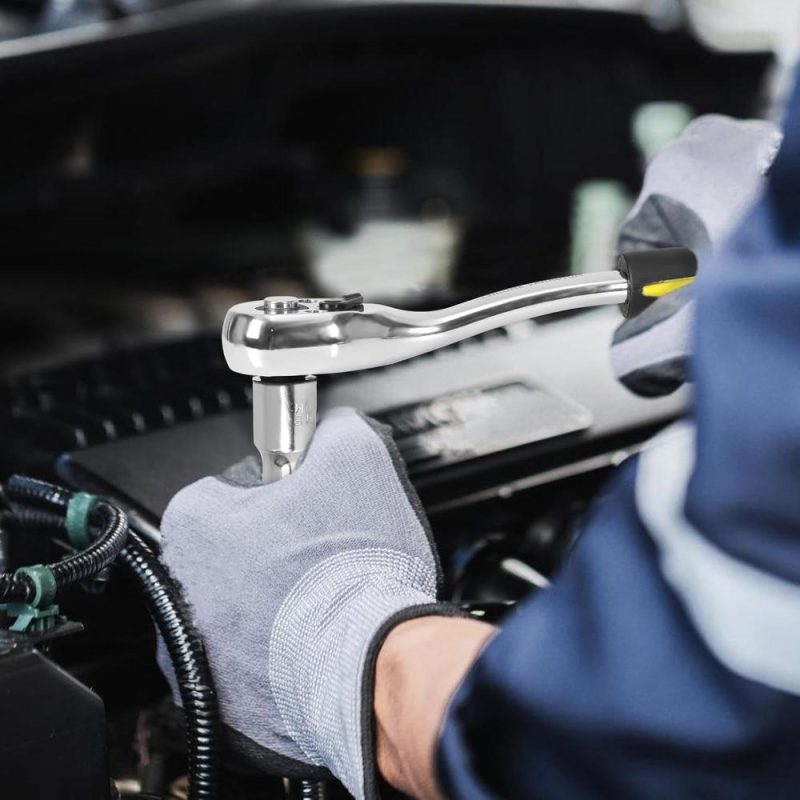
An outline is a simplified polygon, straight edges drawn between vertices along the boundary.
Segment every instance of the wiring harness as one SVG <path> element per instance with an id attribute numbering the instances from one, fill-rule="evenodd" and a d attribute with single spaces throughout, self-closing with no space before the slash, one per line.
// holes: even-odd
<path id="1" fill-rule="evenodd" d="M 58 562 L 25 566 L 0 573 L 0 606 L 15 622 L 11 627 L 15 631 L 45 630 L 58 624 L 61 619 L 55 600 L 59 591 L 69 585 L 95 577 L 116 562 L 132 575 L 141 591 L 147 608 L 167 648 L 178 685 L 186 726 L 189 784 L 189 800 L 213 800 L 218 797 L 221 738 L 217 696 L 201 637 L 194 627 L 178 586 L 158 559 L 154 550 L 129 528 L 126 513 L 103 498 L 82 492 L 72 492 L 62 487 L 24 476 L 14 475 L 4 484 L 4 496 L 11 509 L 0 513 L 0 542 L 17 533 L 44 532 L 66 537 L 75 551 Z M 4 553 L 0 553 L 0 562 L 5 562 Z"/>

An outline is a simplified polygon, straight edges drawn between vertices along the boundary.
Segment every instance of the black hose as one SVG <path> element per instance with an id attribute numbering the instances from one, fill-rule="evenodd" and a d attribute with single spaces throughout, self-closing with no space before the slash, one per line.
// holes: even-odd
<path id="1" fill-rule="evenodd" d="M 58 581 L 74 582 L 95 573 L 90 568 L 115 557 L 129 570 L 143 592 L 147 607 L 166 645 L 176 677 L 186 722 L 189 784 L 189 800 L 215 800 L 218 795 L 221 748 L 219 713 L 216 692 L 201 637 L 194 627 L 178 586 L 152 550 L 129 528 L 124 513 L 107 503 L 100 502 L 93 513 L 100 516 L 105 530 L 86 550 L 51 566 Z M 8 499 L 64 514 L 73 494 L 66 489 L 23 476 L 12 476 L 6 484 Z M 18 594 L 24 589 L 27 576 L 0 575 L 0 601 L 3 597 L 4 580 L 8 585 L 5 591 Z M 34 594 L 31 583 L 30 598 Z"/>
<path id="2" fill-rule="evenodd" d="M 327 780 L 309 780 L 291 779 L 288 781 L 287 794 L 288 800 L 327 800 L 331 795 L 331 782 Z"/>
<path id="3" fill-rule="evenodd" d="M 0 574 L 4 573 L 8 570 L 9 564 L 9 543 L 7 530 L 0 525 Z"/>
<path id="4" fill-rule="evenodd" d="M 0 603 L 29 603 L 35 598 L 35 586 L 32 580 L 26 575 L 15 575 L 11 573 L 0 574 Z"/>
<path id="5" fill-rule="evenodd" d="M 127 518 L 124 512 L 109 504 L 101 501 L 92 513 L 91 518 L 99 518 L 99 524 L 102 532 L 88 547 L 50 566 L 59 587 L 75 583 L 97 574 L 112 563 L 120 553 L 125 545 L 129 534 Z"/>
<path id="6" fill-rule="evenodd" d="M 83 550 L 68 556 L 63 560 L 47 565 L 53 575 L 58 590 L 97 574 L 114 561 L 124 547 L 128 534 L 127 516 L 120 510 L 102 500 L 91 513 L 92 520 L 99 525 L 100 534 Z M 61 520 L 55 521 L 53 512 L 65 513 L 72 495 L 68 490 L 45 482 L 23 476 L 15 475 L 10 477 L 5 488 L 7 497 L 11 502 L 33 504 L 33 509 L 20 509 L 14 512 L 15 524 L 33 528 L 54 526 L 62 530 L 64 525 Z M 8 591 L 18 594 L 19 590 L 6 581 L 6 591 L 0 586 L 0 602 L 11 600 Z"/>
<path id="7" fill-rule="evenodd" d="M 65 512 L 73 493 L 65 488 L 43 481 L 25 476 L 17 475 L 11 475 L 5 485 L 7 497 L 14 501 L 31 505 L 60 510 Z"/>
<path id="8" fill-rule="evenodd" d="M 0 574 L 4 573 L 8 570 L 10 565 L 9 554 L 9 543 L 7 527 L 4 523 L 4 518 L 12 513 L 5 511 L 0 513 Z"/>
<path id="9" fill-rule="evenodd" d="M 216 693 L 202 640 L 193 625 L 177 585 L 151 549 L 132 531 L 128 543 L 118 558 L 135 578 L 143 592 L 148 609 L 166 645 L 176 676 L 185 717 L 188 745 L 189 800 L 211 800 L 218 796 L 219 764 L 221 751 L 219 714 Z"/>
<path id="10" fill-rule="evenodd" d="M 22 530 L 39 532 L 64 530 L 63 517 L 50 511 L 35 509 L 21 509 L 17 512 L 5 511 L 0 512 L 0 558 L 2 565 L 0 572 L 0 602 L 9 603 L 30 603 L 34 599 L 36 590 L 33 582 L 29 576 L 23 574 L 17 575 L 6 571 L 8 567 L 8 534 Z"/>
<path id="11" fill-rule="evenodd" d="M 0 511 L 0 531 L 8 533 L 20 531 L 35 533 L 63 534 L 65 527 L 64 515 L 52 511 L 35 508 L 20 508 L 15 511 Z"/>

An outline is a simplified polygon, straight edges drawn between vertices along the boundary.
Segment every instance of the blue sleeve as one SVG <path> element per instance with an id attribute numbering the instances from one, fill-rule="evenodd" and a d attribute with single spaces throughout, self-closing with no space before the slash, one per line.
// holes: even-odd
<path id="1" fill-rule="evenodd" d="M 692 416 L 656 439 L 641 455 L 627 463 L 595 506 L 580 541 L 553 587 L 524 604 L 484 651 L 452 701 L 440 739 L 437 768 L 443 789 L 450 798 L 620 798 L 730 800 L 800 798 L 800 91 L 796 90 L 787 115 L 785 139 L 762 198 L 698 282 L 694 367 L 696 398 Z"/>

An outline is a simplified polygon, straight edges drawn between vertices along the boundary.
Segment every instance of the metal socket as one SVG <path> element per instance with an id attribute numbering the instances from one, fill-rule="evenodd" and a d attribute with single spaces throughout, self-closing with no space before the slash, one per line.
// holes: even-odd
<path id="1" fill-rule="evenodd" d="M 264 483 L 272 483 L 293 473 L 302 463 L 316 427 L 317 407 L 317 382 L 315 376 L 304 376 L 275 379 L 253 377 L 253 438 L 262 460 L 262 476 Z"/>

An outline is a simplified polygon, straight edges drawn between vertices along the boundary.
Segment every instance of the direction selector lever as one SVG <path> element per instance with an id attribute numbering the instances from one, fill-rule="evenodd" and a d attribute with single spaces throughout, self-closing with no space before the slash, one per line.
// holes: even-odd
<path id="1" fill-rule="evenodd" d="M 621 254 L 614 270 L 529 283 L 435 311 L 411 311 L 365 302 L 359 293 L 333 298 L 270 297 L 233 306 L 226 315 L 222 334 L 223 352 L 231 370 L 253 376 L 254 444 L 261 454 L 263 482 L 270 483 L 292 473 L 301 463 L 316 426 L 316 375 L 368 369 L 399 362 L 510 323 L 558 312 L 619 303 L 626 318 L 635 315 L 654 300 L 693 281 L 698 263 L 693 253 L 682 247 Z"/>

